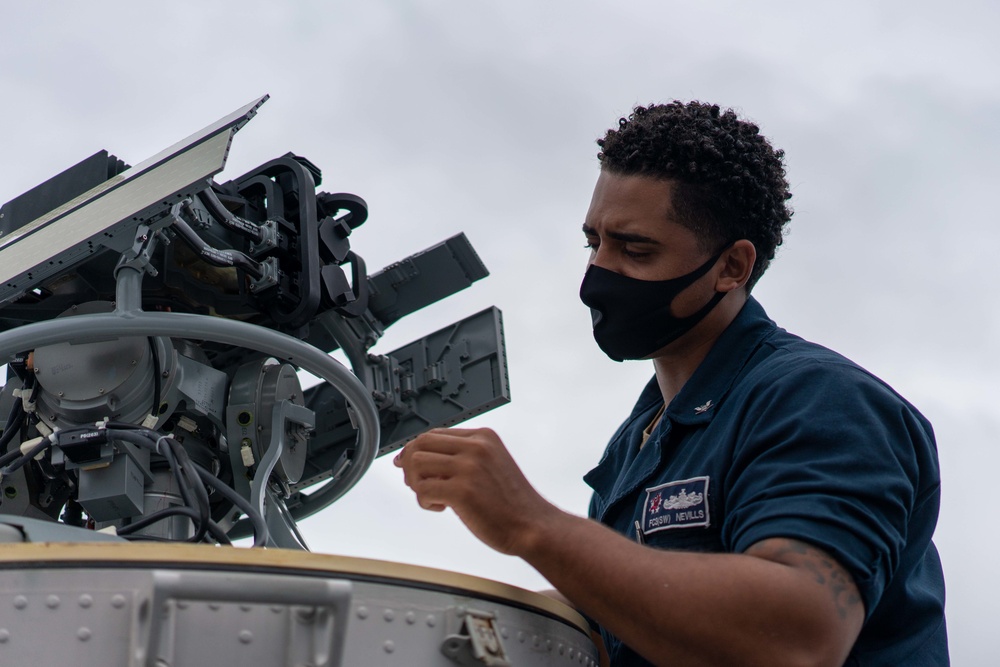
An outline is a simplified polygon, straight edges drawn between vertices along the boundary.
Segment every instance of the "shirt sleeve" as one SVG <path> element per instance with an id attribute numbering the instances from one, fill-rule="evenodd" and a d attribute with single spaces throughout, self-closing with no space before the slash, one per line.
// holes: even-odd
<path id="1" fill-rule="evenodd" d="M 748 398 L 730 473 L 725 481 L 726 518 L 722 527 L 722 540 L 728 549 L 741 553 L 760 540 L 775 537 L 797 538 L 826 550 L 852 575 L 870 616 L 900 561 L 910 516 L 925 493 L 921 488 L 922 465 L 937 465 L 930 425 L 908 404 L 883 383 L 854 365 L 812 359 L 782 365 L 781 370 L 767 373 L 753 384 L 756 394 Z M 936 487 L 937 475 L 927 475 Z"/>

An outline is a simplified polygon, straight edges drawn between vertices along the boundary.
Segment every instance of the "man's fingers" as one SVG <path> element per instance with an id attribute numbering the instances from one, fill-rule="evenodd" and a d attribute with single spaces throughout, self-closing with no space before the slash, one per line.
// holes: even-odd
<path id="1" fill-rule="evenodd" d="M 497 446 L 502 450 L 503 446 L 497 435 L 489 429 L 461 429 L 450 428 L 430 430 L 418 436 L 404 446 L 393 459 L 394 466 L 403 469 L 404 481 L 416 494 L 418 503 L 424 509 L 441 512 L 448 507 L 464 511 L 470 499 L 479 493 L 481 485 L 490 482 Z"/>
<path id="2" fill-rule="evenodd" d="M 455 475 L 460 467 L 454 456 L 435 452 L 419 451 L 413 451 L 407 458 L 403 465 L 404 477 L 404 482 L 413 489 L 417 483 L 424 480 L 435 479 L 449 479 Z"/>
<path id="3" fill-rule="evenodd" d="M 498 440 L 493 432 L 487 429 L 463 429 L 449 428 L 447 429 L 433 429 L 418 436 L 403 447 L 396 455 L 393 460 L 393 464 L 397 467 L 406 468 L 409 464 L 410 458 L 418 452 L 436 453 L 446 455 L 456 455 L 468 450 L 475 439 L 485 444 L 492 438 Z"/>
<path id="4" fill-rule="evenodd" d="M 447 428 L 437 428 L 431 429 L 425 432 L 427 434 L 453 435 L 457 437 L 471 437 L 482 433 L 489 430 L 480 428 L 471 429 L 465 428 L 449 427 Z"/>
<path id="5" fill-rule="evenodd" d="M 471 436 L 461 435 L 454 433 L 455 429 L 441 429 L 424 433 L 408 443 L 404 449 L 431 451 L 449 454 L 454 454 L 469 446 Z"/>
<path id="6" fill-rule="evenodd" d="M 420 507 L 426 510 L 440 512 L 451 506 L 448 494 L 450 487 L 448 480 L 440 478 L 430 477 L 419 480 L 415 485 L 411 485 L 416 495 L 417 501 Z"/>
<path id="7" fill-rule="evenodd" d="M 482 444 L 500 443 L 499 437 L 491 429 L 469 429 L 447 428 L 445 429 L 432 429 L 414 438 L 406 447 L 436 451 L 443 453 L 455 453 L 469 446 L 474 440 Z"/>
<path id="8" fill-rule="evenodd" d="M 443 455 L 455 455 L 461 451 L 463 441 L 456 438 L 435 436 L 427 438 L 423 436 L 406 444 L 396 455 L 393 460 L 393 464 L 397 467 L 404 468 L 408 466 L 412 456 L 418 452 L 433 453 Z"/>

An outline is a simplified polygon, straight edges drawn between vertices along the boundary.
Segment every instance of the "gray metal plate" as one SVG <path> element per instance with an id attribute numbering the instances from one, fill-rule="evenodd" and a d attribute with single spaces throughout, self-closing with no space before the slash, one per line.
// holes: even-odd
<path id="1" fill-rule="evenodd" d="M 441 653 L 446 642 L 463 636 L 462 622 L 471 615 L 491 619 L 505 663 L 519 667 L 596 667 L 596 649 L 582 631 L 543 614 L 492 599 L 479 598 L 454 591 L 413 586 L 404 582 L 367 581 L 331 576 L 166 568 L 96 568 L 46 569 L 27 567 L 0 571 L 5 603 L 0 606 L 0 665 L 74 665 L 78 667 L 227 667 L 350 666 L 451 667 L 491 663 L 479 661 L 458 663 Z"/>
<path id="2" fill-rule="evenodd" d="M 123 249 L 131 245 L 134 228 L 157 208 L 180 199 L 205 186 L 205 179 L 224 169 L 233 134 L 254 116 L 257 110 L 267 99 L 266 94 L 173 146 L 14 231 L 0 241 L 0 304 L 9 301 L 46 279 L 64 272 L 83 259 L 105 248 Z"/>

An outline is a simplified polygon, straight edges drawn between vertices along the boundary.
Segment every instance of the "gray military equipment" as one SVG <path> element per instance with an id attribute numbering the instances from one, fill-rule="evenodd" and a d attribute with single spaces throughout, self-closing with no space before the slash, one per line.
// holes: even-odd
<path id="1" fill-rule="evenodd" d="M 134 168 L 103 150 L 0 208 L 0 359 L 9 363 L 7 381 L 0 392 L 0 581 L 8 603 L 0 612 L 0 665 L 69 664 L 91 667 L 434 665 L 488 666 L 597 665 L 583 618 L 551 599 L 485 580 L 399 564 L 310 554 L 296 522 L 341 498 L 379 457 L 429 428 L 457 423 L 510 401 L 501 313 L 490 307 L 386 354 L 371 351 L 387 327 L 407 315 L 478 281 L 489 273 L 463 233 L 369 275 L 349 236 L 369 217 L 365 201 L 354 194 L 317 192 L 323 174 L 304 157 L 286 154 L 224 184 L 211 179 L 223 169 L 232 138 L 267 99 L 265 95 Z M 253 538 L 253 548 L 220 547 L 240 537 Z M 299 370 L 319 378 L 320 385 L 304 390 Z M 349 369 L 329 355 L 338 348 L 347 356 Z"/>

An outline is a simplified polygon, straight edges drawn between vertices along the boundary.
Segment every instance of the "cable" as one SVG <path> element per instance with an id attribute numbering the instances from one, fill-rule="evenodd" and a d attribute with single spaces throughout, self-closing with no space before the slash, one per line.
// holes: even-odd
<path id="1" fill-rule="evenodd" d="M 0 457 L 0 468 L 17 459 L 18 457 L 24 455 L 18 450 L 14 450 L 16 451 L 9 452 Z M 4 476 L 4 471 L 0 469 L 0 476 Z"/>
<path id="2" fill-rule="evenodd" d="M 184 505 L 194 509 L 198 501 L 193 497 L 194 491 L 190 484 L 190 479 L 185 475 L 177 458 L 177 452 L 169 441 L 161 450 L 160 445 L 161 439 L 154 444 L 154 451 L 159 452 L 166 460 L 176 483 Z M 206 531 L 202 507 L 197 504 L 198 516 L 194 523 L 196 535 L 186 541 L 201 541 Z"/>
<path id="3" fill-rule="evenodd" d="M 167 543 L 176 542 L 172 538 L 148 534 L 121 534 L 119 531 L 119 536 L 130 541 L 151 541 Z M 233 546 L 231 541 L 226 533 L 221 528 L 218 524 L 212 521 L 209 532 L 222 546 Z"/>
<path id="4" fill-rule="evenodd" d="M 181 515 L 189 517 L 196 522 L 198 518 L 198 512 L 189 507 L 181 506 L 173 506 L 158 511 L 142 518 L 128 525 L 117 529 L 117 534 L 127 538 L 137 531 L 148 527 L 153 524 L 168 518 Z M 233 543 L 217 523 L 209 520 L 207 532 L 219 543 L 230 547 Z M 175 541 L 161 536 L 144 535 L 135 537 L 142 539 L 149 539 L 167 541 Z"/>
<path id="5" fill-rule="evenodd" d="M 225 546 L 232 546 L 232 543 L 225 531 L 215 522 L 210 519 L 206 524 L 209 535 L 219 543 Z"/>
<path id="6" fill-rule="evenodd" d="M 117 439 L 126 441 L 163 455 L 166 459 L 176 481 L 184 505 L 195 512 L 194 519 L 195 535 L 186 541 L 201 542 L 209 530 L 210 510 L 207 492 L 197 475 L 191 468 L 191 461 L 183 447 L 171 438 L 143 429 L 108 429 L 106 433 L 109 440 Z M 157 435 L 155 443 L 149 435 Z"/>
<path id="7" fill-rule="evenodd" d="M 247 235 L 256 243 L 260 243 L 264 238 L 264 233 L 260 226 L 235 215 L 226 208 L 212 189 L 208 188 L 196 194 L 200 201 L 219 222 L 228 229 Z"/>
<path id="8" fill-rule="evenodd" d="M 153 381 L 154 389 L 153 404 L 149 415 L 154 419 L 158 419 L 161 396 L 161 376 L 160 361 L 155 342 L 154 337 L 147 337 L 153 368 Z"/>
<path id="9" fill-rule="evenodd" d="M 118 535 L 128 535 L 167 518 L 180 515 L 187 516 L 196 522 L 199 516 L 196 510 L 185 506 L 173 506 L 165 508 L 141 518 L 128 525 L 117 529 Z"/>
<path id="10" fill-rule="evenodd" d="M 198 464 L 194 464 L 195 469 L 203 481 L 211 486 L 246 515 L 253 525 L 254 541 L 254 547 L 260 547 L 265 546 L 269 537 L 268 528 L 265 520 L 253 507 L 248 501 L 219 479 L 210 472 Z"/>
<path id="11" fill-rule="evenodd" d="M 44 438 L 37 444 L 32 447 L 27 453 L 23 453 L 19 450 L 9 452 L 0 457 L 0 479 L 18 470 L 35 457 L 53 444 L 48 438 Z"/>
<path id="12" fill-rule="evenodd" d="M 11 410 L 6 422 L 2 435 L 0 435 L 0 452 L 6 452 L 7 447 L 19 431 L 24 422 L 25 414 L 23 407 L 23 400 L 19 397 L 15 397 Z"/>
<path id="13" fill-rule="evenodd" d="M 171 543 L 175 541 L 169 538 L 165 537 L 148 534 L 129 534 L 123 535 L 119 533 L 118 536 L 130 541 L 143 541 L 167 543 Z"/>
<path id="14" fill-rule="evenodd" d="M 185 499 L 188 505 L 195 505 L 199 512 L 199 518 L 196 535 L 189 540 L 197 543 L 203 541 L 211 519 L 210 513 L 211 511 L 210 502 L 207 491 L 193 468 L 193 464 L 186 450 L 178 442 L 166 436 L 161 436 L 156 443 L 157 451 L 162 441 L 166 443 L 166 450 L 172 451 L 179 473 L 178 480 L 179 484 L 186 485 L 191 492 L 196 496 L 195 503 L 191 503 L 189 499 Z"/>
<path id="15" fill-rule="evenodd" d="M 183 240 L 205 261 L 216 266 L 227 267 L 234 266 L 244 270 L 256 279 L 260 279 L 264 274 L 260 263 L 239 251 L 231 249 L 218 249 L 205 242 L 179 214 L 174 213 L 172 227 L 179 237 Z"/>
<path id="16" fill-rule="evenodd" d="M 178 489 L 186 505 L 193 511 L 195 506 L 204 509 L 205 513 L 199 512 L 199 522 L 209 534 L 221 543 L 230 543 L 227 534 L 209 517 L 210 502 L 205 485 L 212 487 L 247 516 L 253 527 L 254 547 L 266 546 L 269 533 L 266 522 L 248 501 L 208 470 L 191 460 L 185 448 L 171 437 L 133 424 L 108 421 L 107 425 L 107 438 L 124 440 L 164 456 L 178 483 Z M 187 476 L 194 472 L 194 480 Z M 198 495 L 196 500 L 191 494 Z"/>

